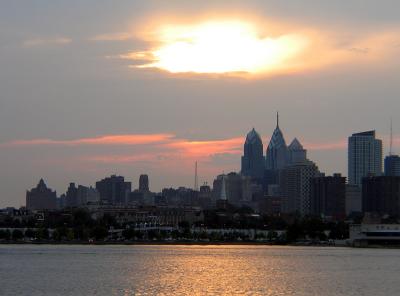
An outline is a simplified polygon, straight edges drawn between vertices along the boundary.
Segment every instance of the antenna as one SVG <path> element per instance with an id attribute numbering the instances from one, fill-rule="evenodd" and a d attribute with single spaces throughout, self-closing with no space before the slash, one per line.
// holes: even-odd
<path id="1" fill-rule="evenodd" d="M 195 163 L 195 173 L 194 186 L 194 190 L 197 191 L 198 191 L 198 175 L 197 168 L 198 170 L 197 164 L 197 160 Z"/>
<path id="2" fill-rule="evenodd" d="M 390 120 L 390 145 L 389 156 L 393 155 L 392 154 L 393 137 L 392 121 L 392 117 Z"/>

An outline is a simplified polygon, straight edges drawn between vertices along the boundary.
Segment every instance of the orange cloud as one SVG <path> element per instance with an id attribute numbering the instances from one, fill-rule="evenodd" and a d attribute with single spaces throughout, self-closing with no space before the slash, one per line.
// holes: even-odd
<path id="1" fill-rule="evenodd" d="M 159 143 L 167 141 L 175 136 L 171 134 L 129 134 L 127 135 L 109 135 L 97 137 L 66 140 L 39 139 L 25 140 L 21 140 L 13 141 L 1 144 L 0 146 L 6 147 L 29 146 L 45 146 L 49 145 L 64 146 L 93 145 L 139 145 L 155 143 Z"/>
<path id="2" fill-rule="evenodd" d="M 196 141 L 180 140 L 170 143 L 165 144 L 165 146 L 171 149 L 176 150 L 183 154 L 183 155 L 195 157 L 208 157 L 215 154 L 227 153 L 232 154 L 238 154 L 242 153 L 242 147 L 244 139 L 241 137 L 234 138 L 221 140 L 207 141 Z"/>

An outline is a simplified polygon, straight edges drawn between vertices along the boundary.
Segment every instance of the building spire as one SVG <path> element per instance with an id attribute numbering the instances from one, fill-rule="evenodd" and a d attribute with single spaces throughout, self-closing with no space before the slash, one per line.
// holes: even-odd
<path id="1" fill-rule="evenodd" d="M 392 154 L 392 150 L 393 138 L 392 121 L 392 117 L 390 120 L 390 145 L 389 156 L 393 155 Z"/>
<path id="2" fill-rule="evenodd" d="M 276 120 L 277 124 L 276 125 L 278 129 L 279 127 L 279 111 L 277 111 L 277 115 Z"/>

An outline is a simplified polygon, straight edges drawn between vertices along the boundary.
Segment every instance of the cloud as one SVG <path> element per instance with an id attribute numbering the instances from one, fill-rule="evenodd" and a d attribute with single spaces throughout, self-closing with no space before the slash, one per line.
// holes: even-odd
<path id="1" fill-rule="evenodd" d="M 169 140 L 175 136 L 171 134 L 129 134 L 127 135 L 108 135 L 96 137 L 67 140 L 38 139 L 25 140 L 21 140 L 11 141 L 6 143 L 0 144 L 0 147 L 7 147 L 30 146 L 68 146 L 91 145 L 141 145 L 155 143 L 161 143 Z"/>
<path id="2" fill-rule="evenodd" d="M 132 34 L 125 32 L 121 32 L 117 33 L 112 33 L 100 34 L 93 37 L 88 40 L 92 41 L 125 41 L 133 38 Z"/>
<path id="3" fill-rule="evenodd" d="M 49 46 L 47 45 L 54 46 L 58 46 L 70 44 L 72 41 L 72 39 L 67 37 L 56 37 L 54 38 L 40 38 L 28 39 L 23 42 L 23 46 L 26 47 L 32 47 Z"/>
<path id="4" fill-rule="evenodd" d="M 133 49 L 124 53 L 115 53 L 112 57 L 128 61 L 128 67 L 137 71 L 145 69 L 179 77 L 183 74 L 190 75 L 200 75 L 213 78 L 228 75 L 240 76 L 248 78 L 300 73 L 334 66 L 384 63 L 397 58 L 400 41 L 400 27 L 390 27 L 362 32 L 343 29 L 336 31 L 330 29 L 306 27 L 301 25 L 255 22 L 232 19 L 234 20 L 210 21 L 191 23 L 183 23 L 151 25 L 141 32 L 135 32 L 136 36 L 141 36 L 146 45 L 138 50 Z"/>

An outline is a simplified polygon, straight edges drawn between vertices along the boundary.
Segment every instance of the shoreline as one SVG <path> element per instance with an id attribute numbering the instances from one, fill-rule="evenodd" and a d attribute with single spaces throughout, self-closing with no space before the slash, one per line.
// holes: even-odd
<path id="1" fill-rule="evenodd" d="M 0 245 L 94 245 L 98 246 L 105 245 L 172 245 L 205 245 L 203 246 L 212 245 L 246 245 L 269 246 L 282 246 L 305 247 L 351 247 L 346 245 L 334 245 L 312 244 L 308 245 L 304 244 L 284 244 L 265 242 L 260 242 L 244 241 L 240 242 L 236 241 L 223 241 L 219 242 L 217 241 L 213 242 L 189 241 L 139 241 L 117 242 L 75 242 L 71 241 L 59 242 L 51 242 L 43 241 L 39 242 L 11 241 L 2 241 Z"/>

